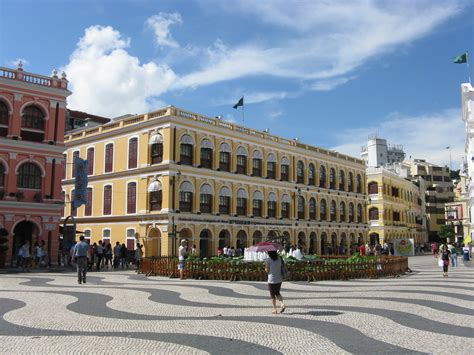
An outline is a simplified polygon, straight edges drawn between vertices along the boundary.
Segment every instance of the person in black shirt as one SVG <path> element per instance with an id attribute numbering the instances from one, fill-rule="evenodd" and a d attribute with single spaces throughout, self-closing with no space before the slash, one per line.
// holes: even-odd
<path id="1" fill-rule="evenodd" d="M 447 245 L 443 245 L 441 252 L 440 257 L 443 262 L 443 277 L 447 277 L 448 275 L 448 269 L 450 257 L 450 252 L 448 249 Z"/>

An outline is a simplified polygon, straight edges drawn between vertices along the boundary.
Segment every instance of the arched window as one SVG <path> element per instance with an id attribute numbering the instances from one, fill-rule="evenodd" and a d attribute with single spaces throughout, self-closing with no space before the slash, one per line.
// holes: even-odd
<path id="1" fill-rule="evenodd" d="M 363 205 L 359 204 L 357 206 L 357 223 L 362 223 L 363 219 L 363 213 L 362 206 Z"/>
<path id="2" fill-rule="evenodd" d="M 330 184 L 329 188 L 332 189 L 336 189 L 336 173 L 334 168 L 332 168 L 330 169 L 329 184 Z"/>
<path id="3" fill-rule="evenodd" d="M 308 169 L 308 184 L 311 185 L 315 185 L 315 169 L 314 164 L 310 163 Z"/>
<path id="4" fill-rule="evenodd" d="M 378 208 L 374 207 L 373 207 L 369 209 L 369 219 L 372 220 L 379 220 L 379 212 Z"/>
<path id="5" fill-rule="evenodd" d="M 339 190 L 341 191 L 345 191 L 345 174 L 343 170 L 340 170 L 339 173 Z"/>
<path id="6" fill-rule="evenodd" d="M 3 164 L 3 163 L 0 162 L 0 189 L 3 189 L 4 187 L 5 168 Z"/>
<path id="7" fill-rule="evenodd" d="M 356 192 L 358 193 L 362 193 L 362 179 L 360 174 L 357 174 L 356 181 Z"/>
<path id="8" fill-rule="evenodd" d="M 202 168 L 212 169 L 213 167 L 213 149 L 214 149 L 213 145 L 211 141 L 207 139 L 203 139 L 201 142 L 201 160 L 200 164 Z"/>
<path id="9" fill-rule="evenodd" d="M 240 174 L 247 174 L 247 152 L 245 148 L 241 146 L 241 147 L 238 148 L 237 153 L 237 173 Z"/>
<path id="10" fill-rule="evenodd" d="M 149 199 L 149 210 L 154 211 L 163 209 L 162 208 L 162 186 L 160 182 L 158 181 L 154 181 L 148 186 L 147 190 Z"/>
<path id="11" fill-rule="evenodd" d="M 281 217 L 284 218 L 289 218 L 290 204 L 290 198 L 288 194 L 284 194 L 282 197 L 282 202 Z"/>
<path id="12" fill-rule="evenodd" d="M 43 142 L 44 138 L 44 118 L 45 116 L 41 110 L 37 106 L 31 105 L 26 107 L 23 111 L 22 115 L 21 134 L 22 139 L 28 141 Z"/>
<path id="13" fill-rule="evenodd" d="M 349 204 L 348 212 L 349 218 L 349 222 L 352 223 L 354 222 L 354 205 L 351 201 Z"/>
<path id="14" fill-rule="evenodd" d="M 231 149 L 228 143 L 222 143 L 220 147 L 219 160 L 219 169 L 222 171 L 230 172 L 230 168 L 231 164 L 230 165 Z"/>
<path id="15" fill-rule="evenodd" d="M 77 209 L 76 204 L 72 201 L 75 201 L 76 196 L 75 195 L 75 190 L 71 190 L 71 198 L 70 211 L 71 216 L 76 217 L 77 215 Z"/>
<path id="16" fill-rule="evenodd" d="M 42 174 L 41 170 L 37 164 L 33 163 L 24 163 L 19 167 L 17 177 L 17 188 L 37 189 L 41 189 L 41 182 Z"/>
<path id="17" fill-rule="evenodd" d="M 87 188 L 86 193 L 86 202 L 84 215 L 87 216 L 91 216 L 92 214 L 92 209 L 93 193 L 93 189 L 91 188 Z"/>
<path id="18" fill-rule="evenodd" d="M 237 192 L 237 215 L 242 216 L 246 216 L 247 214 L 247 201 L 248 195 L 246 190 L 242 188 L 240 188 Z"/>
<path id="19" fill-rule="evenodd" d="M 371 194 L 378 194 L 378 183 L 374 181 L 372 181 L 368 183 L 368 193 Z"/>
<path id="20" fill-rule="evenodd" d="M 303 196 L 298 196 L 297 211 L 298 215 L 298 219 L 304 219 L 305 217 L 305 200 Z"/>
<path id="21" fill-rule="evenodd" d="M 132 138 L 129 140 L 128 161 L 128 168 L 131 169 L 137 168 L 138 164 L 138 138 L 134 137 L 136 138 Z"/>
<path id="22" fill-rule="evenodd" d="M 289 170 L 290 162 L 288 158 L 287 157 L 283 157 L 281 163 L 281 169 L 280 173 L 281 181 L 289 181 Z"/>
<path id="23" fill-rule="evenodd" d="M 111 214 L 112 200 L 112 186 L 110 185 L 108 185 L 104 187 L 104 191 L 103 210 L 103 215 L 109 215 Z"/>
<path id="24" fill-rule="evenodd" d="M 192 201 L 193 203 L 193 198 L 194 188 L 193 186 L 190 182 L 186 181 L 181 184 L 180 188 L 179 197 L 179 207 L 180 211 L 185 212 L 192 212 L 193 206 Z"/>
<path id="25" fill-rule="evenodd" d="M 345 204 L 342 200 L 340 203 L 339 210 L 340 223 L 341 222 L 345 222 L 346 216 L 346 209 Z"/>
<path id="26" fill-rule="evenodd" d="M 105 146 L 105 173 L 108 173 L 113 171 L 114 150 L 114 145 L 111 143 L 110 143 Z"/>
<path id="27" fill-rule="evenodd" d="M 350 192 L 354 192 L 354 179 L 353 174 L 354 173 L 350 172 L 348 174 L 348 191 Z"/>
<path id="28" fill-rule="evenodd" d="M 72 178 L 76 178 L 76 171 L 77 159 L 81 158 L 80 157 L 80 152 L 78 151 L 74 151 L 72 161 L 73 161 L 72 168 Z"/>
<path id="29" fill-rule="evenodd" d="M 316 218 L 316 200 L 313 198 L 311 198 L 309 202 L 309 217 L 311 220 L 315 220 Z"/>
<path id="30" fill-rule="evenodd" d="M 230 213 L 231 199 L 232 194 L 230 189 L 228 187 L 224 186 L 220 189 L 219 196 L 219 213 L 222 214 L 228 214 Z"/>
<path id="31" fill-rule="evenodd" d="M 297 163 L 297 183 L 304 184 L 304 164 L 300 159 Z"/>
<path id="32" fill-rule="evenodd" d="M 157 133 L 151 136 L 149 141 L 150 151 L 151 164 L 158 164 L 162 162 L 163 160 L 163 139 L 162 135 Z"/>
<path id="33" fill-rule="evenodd" d="M 272 192 L 270 192 L 268 197 L 267 216 L 271 218 L 275 218 L 276 217 L 277 203 L 277 197 L 276 193 Z"/>
<path id="34" fill-rule="evenodd" d="M 333 199 L 330 203 L 330 221 L 332 222 L 336 221 L 336 203 Z"/>
<path id="35" fill-rule="evenodd" d="M 0 101 L 0 136 L 7 136 L 8 134 L 9 111 L 7 106 L 4 102 Z"/>
<path id="36" fill-rule="evenodd" d="M 189 135 L 188 134 L 184 134 L 181 138 L 180 151 L 180 160 L 181 164 L 188 165 L 192 165 L 193 163 L 193 154 L 194 142 L 193 138 Z"/>
<path id="37" fill-rule="evenodd" d="M 325 221 L 327 220 L 327 212 L 326 201 L 325 199 L 321 199 L 320 204 L 320 220 Z"/>
<path id="38" fill-rule="evenodd" d="M 95 151 L 94 147 L 91 147 L 87 149 L 87 153 L 88 169 L 88 175 L 93 175 L 94 173 L 94 165 Z"/>
<path id="39" fill-rule="evenodd" d="M 261 192 L 259 191 L 255 191 L 253 195 L 253 216 L 257 217 L 261 217 L 262 216 L 263 200 L 263 196 Z"/>
<path id="40" fill-rule="evenodd" d="M 323 188 L 326 188 L 326 169 L 324 165 L 321 165 L 320 168 L 319 182 L 319 186 Z"/>
<path id="41" fill-rule="evenodd" d="M 136 182 L 129 182 L 127 185 L 127 213 L 131 214 L 136 213 L 136 202 L 137 186 Z"/>
<path id="42" fill-rule="evenodd" d="M 275 179 L 276 177 L 276 159 L 274 154 L 272 153 L 271 152 L 268 156 L 267 161 L 267 172 L 266 174 L 267 178 L 271 179 Z"/>
<path id="43" fill-rule="evenodd" d="M 257 150 L 253 152 L 252 171 L 252 175 L 254 176 L 261 177 L 262 175 L 262 161 L 263 157 L 261 152 Z"/>
<path id="44" fill-rule="evenodd" d="M 204 184 L 201 186 L 200 193 L 200 212 L 203 213 L 212 213 L 212 200 L 213 192 L 212 187 L 208 184 Z"/>

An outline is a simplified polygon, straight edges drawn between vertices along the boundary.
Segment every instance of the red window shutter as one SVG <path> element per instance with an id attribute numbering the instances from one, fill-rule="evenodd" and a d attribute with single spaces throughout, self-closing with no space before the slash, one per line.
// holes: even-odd
<path id="1" fill-rule="evenodd" d="M 93 175 L 94 171 L 94 148 L 89 148 L 87 151 L 88 170 L 88 175 Z"/>
<path id="2" fill-rule="evenodd" d="M 113 146 L 112 144 L 108 144 L 106 147 L 106 150 L 105 155 L 106 153 L 105 162 L 105 172 L 112 172 L 113 168 Z"/>
<path id="3" fill-rule="evenodd" d="M 138 143 L 138 139 L 136 138 L 132 138 L 129 142 L 129 161 L 128 165 L 129 169 L 136 168 L 137 166 L 137 157 Z"/>
<path id="4" fill-rule="evenodd" d="M 110 215 L 111 213 L 112 194 L 112 187 L 110 186 L 106 186 L 104 189 L 104 203 L 103 214 L 106 215 Z"/>
<path id="5" fill-rule="evenodd" d="M 128 184 L 127 191 L 127 213 L 136 213 L 136 183 L 133 182 Z"/>
<path id="6" fill-rule="evenodd" d="M 76 174 L 76 159 L 79 158 L 79 151 L 75 151 L 74 153 L 73 151 L 73 161 L 72 174 L 72 178 L 75 178 Z"/>
<path id="7" fill-rule="evenodd" d="M 92 214 L 92 188 L 87 188 L 86 198 L 85 215 L 86 216 L 91 216 Z"/>

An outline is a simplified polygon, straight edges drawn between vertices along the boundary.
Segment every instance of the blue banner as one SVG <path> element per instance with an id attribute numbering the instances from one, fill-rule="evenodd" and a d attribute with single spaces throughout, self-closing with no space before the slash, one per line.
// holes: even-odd
<path id="1" fill-rule="evenodd" d="M 73 203 L 75 208 L 79 207 L 86 204 L 87 198 L 86 193 L 87 195 L 88 175 L 88 161 L 80 158 L 76 158 L 74 162 L 75 166 L 75 184 L 74 199 Z"/>

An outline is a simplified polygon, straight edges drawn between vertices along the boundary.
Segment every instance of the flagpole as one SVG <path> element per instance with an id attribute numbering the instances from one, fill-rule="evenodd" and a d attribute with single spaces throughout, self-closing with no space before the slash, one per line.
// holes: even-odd
<path id="1" fill-rule="evenodd" d="M 244 117 L 244 103 L 242 106 L 242 122 L 244 123 L 245 122 Z"/>
<path id="2" fill-rule="evenodd" d="M 469 82 L 472 86 L 471 77 L 470 70 L 469 59 L 469 55 L 468 51 L 466 51 L 466 55 L 467 59 L 466 57 L 467 68 L 468 74 Z"/>

